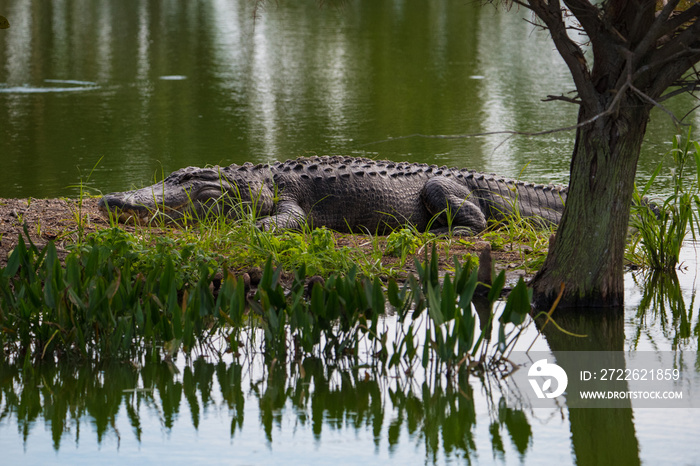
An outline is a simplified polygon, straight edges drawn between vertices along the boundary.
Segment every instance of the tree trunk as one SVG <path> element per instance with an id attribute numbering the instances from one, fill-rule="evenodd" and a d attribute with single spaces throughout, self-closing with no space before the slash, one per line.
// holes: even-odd
<path id="1" fill-rule="evenodd" d="M 580 105 L 579 124 L 571 167 L 570 186 L 566 205 L 559 228 L 544 265 L 532 281 L 533 303 L 538 309 L 549 309 L 564 283 L 565 291 L 559 307 L 610 307 L 622 305 L 624 296 L 623 263 L 628 220 L 638 158 L 651 107 L 680 91 L 691 91 L 700 88 L 700 75 L 693 67 L 700 59 L 700 3 L 680 6 L 678 0 L 670 0 L 657 12 L 657 2 L 645 0 L 607 0 L 602 2 L 582 0 L 527 0 L 527 5 L 547 27 L 554 43 L 571 73 L 577 92 L 576 103 Z M 585 51 L 571 30 L 582 29 L 590 44 Z M 663 94 L 671 86 L 681 86 L 673 92 Z M 578 22 L 575 26 L 569 20 L 572 13 Z"/>
<path id="2" fill-rule="evenodd" d="M 637 163 L 651 107 L 628 95 L 618 113 L 602 116 L 594 123 L 578 128 L 571 167 L 571 174 L 566 206 L 556 235 L 543 266 L 530 283 L 533 290 L 533 304 L 536 309 L 548 310 L 559 293 L 562 282 L 566 288 L 558 307 L 613 307 L 622 305 L 624 297 L 623 261 L 632 194 Z M 581 111 L 578 122 L 584 121 L 593 116 Z"/>

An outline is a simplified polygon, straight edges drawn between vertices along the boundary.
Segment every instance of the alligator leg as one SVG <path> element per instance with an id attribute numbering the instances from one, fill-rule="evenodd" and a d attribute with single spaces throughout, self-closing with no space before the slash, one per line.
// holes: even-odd
<path id="1" fill-rule="evenodd" d="M 307 221 L 306 212 L 294 201 L 280 201 L 277 207 L 277 213 L 268 217 L 264 217 L 258 221 L 258 226 L 263 230 L 287 229 L 296 230 L 302 230 Z"/>
<path id="2" fill-rule="evenodd" d="M 442 176 L 437 176 L 427 181 L 422 189 L 421 196 L 424 205 L 431 216 L 438 216 L 438 226 L 449 227 L 456 229 L 465 228 L 476 234 L 487 228 L 487 222 L 485 216 L 469 189 L 449 178 Z"/>

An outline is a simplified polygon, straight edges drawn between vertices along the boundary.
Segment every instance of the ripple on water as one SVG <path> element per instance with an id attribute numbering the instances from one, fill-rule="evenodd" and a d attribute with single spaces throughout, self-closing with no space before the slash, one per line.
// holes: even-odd
<path id="1" fill-rule="evenodd" d="M 20 94 L 43 93 L 70 92 L 94 90 L 100 87 L 94 82 L 88 81 L 72 80 L 46 79 L 42 81 L 48 85 L 42 86 L 32 86 L 27 84 L 18 86 L 8 86 L 5 84 L 0 84 L 0 93 L 15 93 Z"/>

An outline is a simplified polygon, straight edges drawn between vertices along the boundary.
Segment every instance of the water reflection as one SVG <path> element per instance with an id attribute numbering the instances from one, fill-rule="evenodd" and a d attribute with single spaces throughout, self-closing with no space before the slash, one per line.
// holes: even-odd
<path id="1" fill-rule="evenodd" d="M 566 92 L 574 88 L 568 70 L 555 49 L 546 31 L 521 29 L 522 22 L 532 17 L 527 10 L 522 9 L 506 15 L 483 12 L 478 25 L 479 35 L 478 45 L 479 65 L 478 72 L 485 77 L 480 83 L 482 98 L 483 132 L 495 132 L 509 130 L 531 132 L 552 129 L 575 123 L 578 110 L 575 106 L 561 102 L 544 103 L 540 101 L 553 92 Z M 555 133 L 535 138 L 510 136 L 502 134 L 493 134 L 485 137 L 486 171 L 498 173 L 508 173 L 513 176 L 530 164 L 523 176 L 555 183 L 567 184 L 569 167 L 567 159 L 573 148 L 573 140 L 570 133 Z M 540 114 L 544 105 L 561 119 L 558 123 L 542 118 Z M 534 162 L 541 158 L 551 161 L 546 167 Z M 532 55 L 530 47 L 537 47 L 537 55 Z"/>
<path id="2" fill-rule="evenodd" d="M 625 392 L 640 389 L 639 384 L 622 380 L 611 383 L 586 382 L 576 377 L 576 351 L 593 351 L 600 367 L 635 368 L 636 348 L 646 349 L 630 329 L 642 332 L 654 345 L 653 357 L 672 352 L 674 363 L 691 374 L 688 395 L 700 380 L 697 357 L 698 321 L 693 287 L 685 288 L 694 277 L 673 275 L 647 277 L 646 288 L 637 288 L 641 303 L 635 308 L 606 310 L 594 309 L 576 313 L 557 311 L 554 315 L 559 326 L 584 338 L 571 336 L 540 320 L 535 321 L 543 335 L 536 350 L 546 350 L 570 375 L 566 394 L 554 408 L 539 408 L 515 381 L 516 374 L 459 372 L 449 383 L 442 375 L 414 368 L 411 378 L 401 369 L 385 370 L 377 363 L 307 357 L 298 362 L 265 361 L 253 348 L 238 359 L 198 356 L 173 363 L 147 351 L 137 364 L 77 365 L 58 364 L 33 367 L 29 360 L 0 358 L 0 433 L 0 448 L 12 462 L 43 457 L 42 447 L 49 447 L 63 459 L 97 449 L 110 459 L 135 450 L 182 461 L 194 454 L 215 458 L 234 450 L 240 461 L 254 462 L 279 460 L 289 451 L 302 456 L 311 451 L 327 462 L 340 455 L 371 461 L 415 461 L 417 453 L 425 463 L 442 463 L 457 459 L 472 462 L 575 462 L 579 464 L 635 464 L 670 459 L 677 462 L 700 453 L 694 436 L 700 424 L 692 409 L 647 409 L 627 398 L 612 408 L 573 408 L 574 392 L 601 389 Z M 525 347 L 531 342 L 533 327 L 524 333 Z M 192 438 L 198 439 L 202 448 L 191 448 Z"/>
<path id="3" fill-rule="evenodd" d="M 99 89 L 99 86 L 95 82 L 72 80 L 44 79 L 45 86 L 33 86 L 27 85 L 7 87 L 9 86 L 0 86 L 0 93 L 29 94 L 35 93 L 66 92 L 87 91 Z"/>
<path id="4" fill-rule="evenodd" d="M 623 402 L 621 408 L 582 408 L 569 410 L 571 438 L 574 453 L 578 465 L 622 464 L 639 464 L 639 446 L 635 431 L 631 399 Z M 571 355 L 571 351 L 600 351 L 600 361 L 601 367 L 625 368 L 624 310 L 620 308 L 611 310 L 591 309 L 586 312 L 556 312 L 557 323 L 569 331 L 587 337 L 573 338 L 563 333 L 551 325 L 545 326 L 542 330 L 555 357 L 555 362 L 569 374 L 576 374 L 574 361 L 576 357 Z M 629 387 L 627 381 L 588 383 L 576 377 L 569 377 L 568 393 L 576 393 L 587 390 L 607 390 L 628 391 Z M 541 326 L 543 321 L 537 320 Z"/>
<path id="5" fill-rule="evenodd" d="M 0 197 L 75 195 L 81 175 L 98 165 L 87 185 L 104 192 L 141 186 L 176 169 L 190 165 L 225 164 L 285 159 L 308 153 L 356 155 L 461 166 L 517 177 L 535 181 L 566 182 L 573 133 L 557 133 L 538 138 L 497 136 L 448 140 L 416 138 L 386 139 L 414 134 L 465 134 L 504 130 L 535 131 L 574 123 L 576 108 L 560 102 L 540 102 L 548 93 L 565 92 L 572 87 L 569 76 L 545 34 L 536 31 L 515 11 L 502 11 L 468 2 L 348 2 L 341 8 L 318 9 L 315 2 L 269 2 L 265 13 L 254 19 L 252 2 L 247 0 L 200 2 L 159 2 L 59 1 L 33 4 L 9 0 L 4 12 L 14 26 L 0 33 L 0 124 L 4 174 L 9 181 L 0 185 Z M 650 157 L 658 158 L 674 129 L 661 118 L 649 125 Z M 95 82 L 86 92 L 67 92 L 80 86 L 44 86 L 46 80 Z M 674 111 L 685 113 L 689 103 L 668 103 Z M 649 165 L 643 155 L 641 170 Z"/>
<path id="6" fill-rule="evenodd" d="M 681 349 L 687 346 L 693 336 L 692 322 L 695 305 L 696 290 L 692 289 L 689 301 L 686 305 L 678 275 L 675 270 L 670 273 L 654 272 L 634 274 L 634 281 L 640 285 L 642 292 L 636 316 L 638 322 L 636 334 L 630 336 L 632 348 L 637 348 L 643 336 L 659 347 L 660 342 L 656 342 L 656 335 L 647 327 L 658 327 L 660 331 L 660 336 L 671 342 L 671 349 L 676 350 Z M 700 327 L 695 326 L 695 336 L 700 336 L 697 331 Z"/>
<path id="7" fill-rule="evenodd" d="M 230 420 L 230 435 L 232 439 L 240 435 L 247 423 L 258 423 L 268 442 L 274 444 L 277 431 L 290 424 L 285 418 L 293 417 L 292 423 L 311 431 L 318 442 L 326 431 L 353 432 L 371 431 L 376 448 L 384 438 L 390 454 L 397 454 L 408 444 L 423 445 L 428 463 L 443 457 L 470 458 L 477 453 L 474 431 L 477 421 L 473 390 L 466 379 L 459 379 L 457 385 L 410 381 L 387 388 L 385 379 L 376 377 L 371 369 L 341 368 L 327 365 L 319 359 L 307 358 L 301 364 L 288 367 L 279 366 L 256 377 L 249 366 L 236 363 L 210 363 L 202 357 L 178 368 L 168 361 L 149 361 L 148 356 L 141 368 L 128 364 L 115 364 L 102 367 L 66 365 L 29 366 L 6 361 L 0 362 L 1 397 L 0 424 L 16 425 L 24 444 L 28 443 L 32 435 L 41 435 L 40 428 L 42 424 L 49 430 L 53 448 L 57 451 L 85 436 L 86 426 L 93 427 L 98 446 L 105 438 L 116 436 L 120 442 L 128 442 L 127 435 L 141 443 L 145 430 L 153 430 L 159 424 L 167 432 L 172 432 L 179 423 L 190 423 L 195 430 L 199 429 L 207 411 L 225 409 Z M 509 407 L 501 399 L 488 426 L 494 453 L 505 454 L 503 435 L 508 434 L 520 455 L 524 455 L 532 441 L 532 430 L 524 412 Z M 259 413 L 257 418 L 246 417 L 246 402 L 255 404 Z M 181 417 L 189 411 L 189 421 Z"/>
<path id="8" fill-rule="evenodd" d="M 34 366 L 19 361 L 0 360 L 0 430 L 17 429 L 2 436 L 1 444 L 8 459 L 19 462 L 28 455 L 36 459 L 37 441 L 48 441 L 63 458 L 70 457 L 72 443 L 88 450 L 94 441 L 102 452 L 102 459 L 120 457 L 141 445 L 156 455 L 178 461 L 180 451 L 192 435 L 202 439 L 204 450 L 196 449 L 200 459 L 221 457 L 231 448 L 221 438 L 227 436 L 229 445 L 235 446 L 236 458 L 258 461 L 283 455 L 287 447 L 300 454 L 309 447 L 327 461 L 337 455 L 348 458 L 360 452 L 378 460 L 415 461 L 417 453 L 429 464 L 458 459 L 477 463 L 488 462 L 521 463 L 528 460 L 562 463 L 571 460 L 580 465 L 617 464 L 639 464 L 642 456 L 632 406 L 618 409 L 535 409 L 509 400 L 500 393 L 501 385 L 493 374 L 476 377 L 463 372 L 452 382 L 433 376 L 411 378 L 374 367 L 308 357 L 297 363 L 264 365 L 261 355 L 238 361 L 210 361 L 204 357 L 172 363 L 146 353 L 139 365 L 128 363 L 99 366 L 66 364 Z M 558 325 L 588 337 L 572 339 L 548 325 L 543 332 L 558 364 L 568 369 L 570 351 L 606 350 L 600 355 L 610 367 L 624 367 L 624 314 L 597 310 L 589 316 L 559 314 Z M 14 450 L 12 437 L 19 435 L 25 452 Z M 582 389 L 581 382 L 571 377 L 569 391 Z M 692 432 L 691 422 L 679 438 L 687 438 Z M 683 446 L 674 441 L 678 453 L 695 446 Z M 658 449 L 645 454 L 658 458 L 663 451 Z M 615 389 L 627 390 L 627 382 L 620 382 Z M 260 457 L 261 445 L 272 455 Z M 337 445 L 337 438 L 353 439 Z M 116 443 L 115 452 L 106 446 Z"/>

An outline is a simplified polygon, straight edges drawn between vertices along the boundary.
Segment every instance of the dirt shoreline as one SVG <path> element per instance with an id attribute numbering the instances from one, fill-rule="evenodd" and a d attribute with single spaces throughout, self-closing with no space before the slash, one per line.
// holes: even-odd
<path id="1" fill-rule="evenodd" d="M 0 267 L 5 267 L 9 253 L 17 246 L 19 235 L 23 232 L 25 225 L 31 239 L 40 249 L 50 241 L 54 240 L 59 251 L 63 250 L 66 244 L 77 241 L 79 228 L 78 218 L 83 218 L 84 231 L 88 232 L 109 227 L 108 223 L 100 213 L 97 205 L 98 199 L 84 199 L 82 203 L 72 199 L 42 199 L 26 198 L 20 199 L 0 198 Z"/>
<path id="2" fill-rule="evenodd" d="M 66 254 L 66 246 L 79 240 L 80 228 L 84 234 L 111 227 L 109 222 L 98 209 L 98 199 L 87 198 L 80 201 L 73 199 L 42 199 L 26 198 L 20 199 L 0 198 L 0 268 L 5 266 L 9 255 L 18 243 L 18 236 L 23 232 L 25 225 L 31 239 L 39 248 L 54 240 L 60 257 Z M 517 267 L 518 252 L 494 251 L 492 255 L 496 270 L 506 269 L 508 285 L 513 283 L 525 273 Z M 441 266 L 450 268 L 453 263 L 452 256 L 462 257 L 468 253 L 477 254 L 489 244 L 476 238 L 472 247 L 455 241 L 446 253 L 443 248 L 439 248 Z M 337 235 L 338 244 L 360 248 L 370 248 L 372 241 L 362 235 Z M 399 259 L 385 255 L 382 260 L 388 265 L 396 265 Z M 406 271 L 411 272 L 413 261 L 408 259 Z M 134 231 L 134 226 L 122 225 L 125 230 Z"/>

